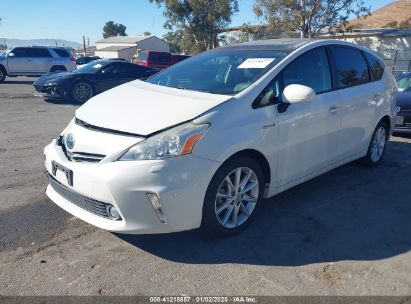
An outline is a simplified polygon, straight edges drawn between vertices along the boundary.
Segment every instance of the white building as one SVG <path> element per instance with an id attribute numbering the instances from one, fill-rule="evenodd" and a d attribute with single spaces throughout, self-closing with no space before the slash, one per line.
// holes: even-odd
<path id="1" fill-rule="evenodd" d="M 122 58 L 128 61 L 132 60 L 131 59 L 138 49 L 145 50 L 158 51 L 165 52 L 169 52 L 169 44 L 165 41 L 155 36 L 117 36 L 104 39 L 96 42 L 96 50 L 95 55 L 104 58 Z"/>
<path id="2" fill-rule="evenodd" d="M 387 66 L 394 71 L 411 71 L 411 30 L 402 30 L 386 28 L 381 29 L 356 29 L 352 32 L 340 34 L 333 36 L 329 35 L 321 36 L 321 38 L 339 39 L 354 43 L 368 48 L 378 53 L 384 60 Z"/>

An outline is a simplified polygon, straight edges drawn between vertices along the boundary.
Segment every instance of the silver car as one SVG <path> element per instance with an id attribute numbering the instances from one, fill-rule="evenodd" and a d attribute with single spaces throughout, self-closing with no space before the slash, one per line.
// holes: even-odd
<path id="1" fill-rule="evenodd" d="M 9 50 L 4 54 L 0 54 L 0 82 L 4 81 L 7 76 L 13 77 L 14 76 L 40 76 L 49 72 L 66 71 L 71 71 L 76 69 L 75 59 L 67 49 L 58 47 L 29 46 L 31 47 L 15 47 Z"/>

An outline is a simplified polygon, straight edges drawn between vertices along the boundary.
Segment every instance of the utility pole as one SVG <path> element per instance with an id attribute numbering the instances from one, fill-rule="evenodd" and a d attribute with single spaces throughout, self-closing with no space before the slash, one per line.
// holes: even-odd
<path id="1" fill-rule="evenodd" d="M 86 56 L 86 46 L 85 37 L 83 34 L 83 44 L 84 52 L 84 56 Z"/>

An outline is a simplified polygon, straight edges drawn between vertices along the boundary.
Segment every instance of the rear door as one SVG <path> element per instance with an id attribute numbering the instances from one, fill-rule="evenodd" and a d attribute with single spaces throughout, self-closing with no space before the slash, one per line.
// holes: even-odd
<path id="1" fill-rule="evenodd" d="M 51 54 L 48 49 L 44 48 L 30 48 L 28 51 L 29 56 L 31 60 L 31 62 L 30 60 L 31 71 L 35 73 L 42 74 L 49 72 L 50 72 L 51 67 L 53 59 L 52 55 Z"/>
<path id="2" fill-rule="evenodd" d="M 318 47 L 303 54 L 284 68 L 280 75 L 283 88 L 291 84 L 301 84 L 311 87 L 316 93 L 316 98 L 314 102 L 290 105 L 284 112 L 279 105 L 278 122 L 278 156 L 277 177 L 279 186 L 285 186 L 331 165 L 339 160 L 339 132 L 341 125 L 341 118 L 338 101 L 335 93 L 332 89 L 332 80 L 328 54 L 324 47 Z"/>
<path id="3" fill-rule="evenodd" d="M 384 91 L 384 87 L 381 81 L 373 81 L 367 62 L 364 55 L 361 50 L 352 47 L 335 45 L 331 47 L 331 52 L 334 64 L 334 74 L 336 81 L 336 97 L 342 105 L 341 110 L 342 118 L 340 140 L 340 150 L 343 158 L 350 158 L 362 152 L 368 146 L 371 133 L 374 129 L 378 105 L 383 97 Z"/>

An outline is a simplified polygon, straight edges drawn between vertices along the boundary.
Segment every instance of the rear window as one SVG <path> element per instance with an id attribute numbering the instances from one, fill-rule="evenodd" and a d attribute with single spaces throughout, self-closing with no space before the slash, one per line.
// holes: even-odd
<path id="1" fill-rule="evenodd" d="M 148 53 L 146 52 L 140 52 L 137 59 L 139 61 L 146 61 L 148 56 Z"/>
<path id="2" fill-rule="evenodd" d="M 383 61 L 377 57 L 370 54 L 366 52 L 364 52 L 370 66 L 375 79 L 375 80 L 379 80 L 381 79 L 384 72 L 384 68 L 385 66 Z"/>
<path id="3" fill-rule="evenodd" d="M 361 51 L 352 48 L 344 47 L 332 47 L 332 53 L 334 58 L 336 69 L 336 74 L 337 84 L 338 88 L 342 88 L 359 85 L 370 81 L 370 77 L 369 73 L 368 66 L 361 52 Z"/>
<path id="4" fill-rule="evenodd" d="M 52 49 L 59 55 L 57 56 L 68 58 L 66 57 L 70 57 L 70 55 L 66 50 L 60 49 Z"/>

